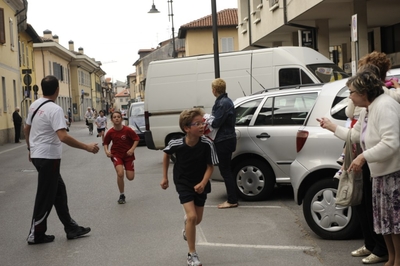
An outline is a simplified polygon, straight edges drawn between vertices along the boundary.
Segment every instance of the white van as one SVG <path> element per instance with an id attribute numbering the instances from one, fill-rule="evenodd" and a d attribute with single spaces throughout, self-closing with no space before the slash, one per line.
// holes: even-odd
<path id="1" fill-rule="evenodd" d="M 206 113 L 210 113 L 215 100 L 211 90 L 211 83 L 214 79 L 214 55 L 206 55 L 166 60 L 154 61 L 149 64 L 145 90 L 145 113 L 146 127 L 145 136 L 146 146 L 150 149 L 163 149 L 170 140 L 183 135 L 178 124 L 181 110 L 197 107 L 205 108 Z M 227 82 L 227 93 L 232 100 L 266 89 L 303 84 L 324 83 L 347 77 L 346 73 L 326 57 L 314 50 L 306 47 L 279 47 L 220 54 L 220 76 Z"/>

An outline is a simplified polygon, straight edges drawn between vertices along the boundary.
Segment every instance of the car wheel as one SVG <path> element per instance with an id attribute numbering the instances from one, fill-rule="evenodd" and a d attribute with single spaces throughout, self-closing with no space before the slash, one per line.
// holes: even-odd
<path id="1" fill-rule="evenodd" d="M 349 239 L 356 235 L 359 231 L 359 222 L 354 212 L 354 208 L 350 207 L 336 206 L 336 200 L 335 200 L 338 184 L 338 180 L 333 178 L 329 179 L 324 179 L 319 181 L 310 187 L 306 193 L 303 203 L 303 211 L 306 222 L 313 232 L 324 239 L 340 240 Z"/>
<path id="2" fill-rule="evenodd" d="M 243 162 L 239 162 L 234 168 L 233 173 L 236 182 L 238 194 L 242 199 L 250 201 L 256 201 L 263 200 L 271 196 L 273 192 L 275 183 L 275 177 L 273 172 L 269 166 L 264 162 L 257 160 L 251 159 L 253 160 L 244 160 Z"/>

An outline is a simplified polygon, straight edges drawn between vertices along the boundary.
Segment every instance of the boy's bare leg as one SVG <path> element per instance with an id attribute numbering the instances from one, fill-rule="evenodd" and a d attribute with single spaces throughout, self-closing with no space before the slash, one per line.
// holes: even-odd
<path id="1" fill-rule="evenodd" d="M 126 176 L 129 181 L 132 181 L 134 179 L 135 175 L 135 171 L 133 171 L 127 170 L 126 172 Z"/>
<path id="2" fill-rule="evenodd" d="M 117 175 L 117 183 L 120 193 L 124 193 L 124 169 L 122 165 L 117 165 L 115 168 Z"/>

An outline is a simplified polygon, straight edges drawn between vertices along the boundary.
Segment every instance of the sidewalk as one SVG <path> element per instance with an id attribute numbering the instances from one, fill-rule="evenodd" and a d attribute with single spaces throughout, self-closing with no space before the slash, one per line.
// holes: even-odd
<path id="1" fill-rule="evenodd" d="M 0 154 L 7 153 L 5 152 L 11 151 L 17 149 L 25 149 L 26 151 L 27 147 L 26 140 L 24 139 L 20 139 L 21 143 L 17 143 L 11 142 L 13 143 L 6 143 L 2 145 L 0 145 Z M 75 130 L 73 129 L 79 130 L 84 129 L 86 128 L 85 121 L 78 121 L 72 123 L 72 127 L 70 127 L 70 130 Z"/>

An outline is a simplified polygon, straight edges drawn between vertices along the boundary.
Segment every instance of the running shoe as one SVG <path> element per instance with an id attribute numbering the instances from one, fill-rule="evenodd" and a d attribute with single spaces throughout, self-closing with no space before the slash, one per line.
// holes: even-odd
<path id="1" fill-rule="evenodd" d="M 45 234 L 33 240 L 29 240 L 27 241 L 29 245 L 41 244 L 45 243 L 49 243 L 54 241 L 55 237 L 54 235 L 47 235 Z"/>
<path id="2" fill-rule="evenodd" d="M 198 254 L 195 252 L 191 253 L 188 253 L 187 261 L 187 265 L 190 266 L 202 266 L 202 264 L 199 259 Z"/>
<path id="3" fill-rule="evenodd" d="M 121 194 L 119 199 L 118 202 L 120 204 L 125 204 L 126 203 L 125 199 L 125 195 L 123 194 Z"/>
<path id="4" fill-rule="evenodd" d="M 92 228 L 88 227 L 77 226 L 77 227 L 70 231 L 66 233 L 67 235 L 67 239 L 75 239 L 87 234 L 88 233 L 92 230 L 90 229 Z"/>

